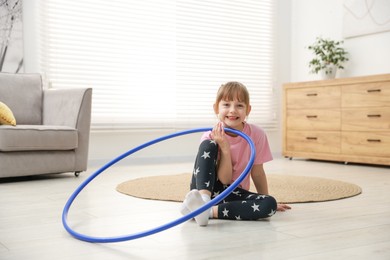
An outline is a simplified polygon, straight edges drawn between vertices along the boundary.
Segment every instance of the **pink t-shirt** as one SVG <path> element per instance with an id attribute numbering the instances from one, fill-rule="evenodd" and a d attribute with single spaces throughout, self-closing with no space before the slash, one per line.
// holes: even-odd
<path id="1" fill-rule="evenodd" d="M 238 178 L 245 168 L 249 160 L 250 156 L 250 147 L 246 140 L 239 136 L 234 137 L 227 135 L 227 138 L 230 144 L 233 172 L 232 183 Z M 256 156 L 254 161 L 254 165 L 262 164 L 269 161 L 273 159 L 268 142 L 267 137 L 263 129 L 255 125 L 251 124 L 245 123 L 244 128 L 242 132 L 249 136 L 253 142 L 255 146 L 256 152 Z M 250 175 L 249 173 L 239 186 L 244 189 L 249 190 L 250 186 Z M 211 140 L 210 136 L 211 130 L 203 134 L 201 138 L 201 142 L 205 140 Z"/>

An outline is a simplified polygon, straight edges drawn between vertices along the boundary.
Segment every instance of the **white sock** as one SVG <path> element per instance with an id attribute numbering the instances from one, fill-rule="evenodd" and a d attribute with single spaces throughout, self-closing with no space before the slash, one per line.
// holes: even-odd
<path id="1" fill-rule="evenodd" d="M 210 201 L 211 199 L 210 195 L 209 195 L 202 193 L 201 192 L 201 196 L 204 201 L 205 203 L 206 201 L 206 203 Z"/>
<path id="2" fill-rule="evenodd" d="M 191 212 L 188 208 L 185 203 L 182 203 L 180 207 L 180 211 L 183 216 L 189 214 Z M 209 219 L 213 219 L 213 208 L 212 206 L 209 210 Z"/>
<path id="3" fill-rule="evenodd" d="M 180 211 L 182 215 L 186 215 L 190 213 L 191 212 L 188 208 L 186 204 L 185 202 L 184 204 L 184 200 L 180 207 Z M 209 196 L 206 194 L 201 194 L 202 198 L 206 203 L 210 201 L 211 200 L 210 196 Z M 209 210 L 209 219 L 212 219 L 213 217 L 213 210 L 212 206 Z"/>
<path id="4" fill-rule="evenodd" d="M 192 190 L 188 193 L 187 194 L 183 203 L 185 207 L 182 206 L 182 212 L 181 210 L 182 214 L 184 210 L 185 213 L 187 207 L 188 211 L 192 212 L 203 206 L 205 203 L 201 195 L 198 190 L 194 189 L 195 190 Z M 207 226 L 209 218 L 210 212 L 207 210 L 196 216 L 195 217 L 196 222 L 201 226 Z"/>
<path id="5" fill-rule="evenodd" d="M 211 199 L 210 195 L 206 195 L 208 194 L 201 193 L 201 196 L 205 203 L 208 203 Z M 213 213 L 212 206 L 209 210 L 209 218 L 212 219 L 213 217 Z"/>
<path id="6" fill-rule="evenodd" d="M 191 212 L 186 205 L 185 200 L 184 200 L 180 207 L 180 211 L 183 216 L 189 214 Z"/>

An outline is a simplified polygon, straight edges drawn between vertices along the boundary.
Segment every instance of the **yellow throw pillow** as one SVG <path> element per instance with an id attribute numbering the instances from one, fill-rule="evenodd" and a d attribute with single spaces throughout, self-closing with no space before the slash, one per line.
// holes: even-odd
<path id="1" fill-rule="evenodd" d="M 16 125 L 16 121 L 14 116 L 12 112 L 8 106 L 1 102 L 0 103 L 0 125 L 3 124 L 15 126 Z"/>

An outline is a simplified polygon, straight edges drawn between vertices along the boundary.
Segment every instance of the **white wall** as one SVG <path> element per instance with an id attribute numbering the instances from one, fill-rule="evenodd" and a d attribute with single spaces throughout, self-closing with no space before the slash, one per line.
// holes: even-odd
<path id="1" fill-rule="evenodd" d="M 346 69 L 338 72 L 337 77 L 348 77 L 390 73 L 390 32 L 385 32 L 351 38 L 343 39 L 343 1 L 337 0 L 293 0 L 291 8 L 291 68 L 290 73 L 291 77 L 291 81 L 303 81 L 320 79 L 320 76 L 315 74 L 309 74 L 308 64 L 312 57 L 311 52 L 305 48 L 313 43 L 318 35 L 336 40 L 344 40 L 344 47 L 349 53 L 350 61 L 345 65 Z"/>
<path id="2" fill-rule="evenodd" d="M 295 0 L 289 1 L 277 0 L 279 4 L 278 9 L 279 14 L 277 18 L 277 40 L 276 76 L 274 84 L 276 94 L 281 102 L 281 91 L 283 83 L 293 81 L 304 81 L 321 79 L 318 75 L 309 74 L 308 63 L 311 58 L 311 53 L 305 48 L 312 43 L 317 36 L 322 36 L 342 40 L 343 6 L 343 1 L 337 0 Z M 386 73 L 390 73 L 390 32 L 354 38 L 345 40 L 344 46 L 350 54 L 350 61 L 342 73 L 338 73 L 338 77 L 346 77 Z M 90 153 L 89 157 L 92 164 L 105 162 L 145 142 L 176 131 L 176 129 L 156 131 L 91 131 Z M 200 134 L 193 134 L 164 142 L 158 144 L 133 155 L 127 160 L 142 162 L 154 162 L 166 159 L 171 160 L 192 160 L 195 155 Z M 25 64 L 26 72 L 38 72 L 37 50 L 35 42 L 38 36 L 37 32 L 34 12 L 39 0 L 24 1 L 24 18 Z M 272 132 L 267 132 L 272 151 L 276 157 L 281 154 L 282 145 L 281 140 L 281 130 Z"/>

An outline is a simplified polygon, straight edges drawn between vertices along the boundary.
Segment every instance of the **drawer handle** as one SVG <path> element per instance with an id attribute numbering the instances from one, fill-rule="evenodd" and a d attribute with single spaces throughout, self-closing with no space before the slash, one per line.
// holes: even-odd
<path id="1" fill-rule="evenodd" d="M 366 116 L 369 118 L 379 118 L 382 116 L 379 114 L 370 114 Z"/>
<path id="2" fill-rule="evenodd" d="M 306 96 L 317 96 L 319 94 L 315 93 L 310 93 L 306 94 Z"/>
<path id="3" fill-rule="evenodd" d="M 381 92 L 381 89 L 371 89 L 367 90 L 368 93 L 379 92 Z"/>
<path id="4" fill-rule="evenodd" d="M 317 140 L 317 137 L 306 137 L 307 140 Z"/>
<path id="5" fill-rule="evenodd" d="M 367 139 L 367 142 L 373 142 L 377 143 L 381 142 L 381 139 Z"/>
<path id="6" fill-rule="evenodd" d="M 306 115 L 307 118 L 317 118 L 317 115 Z"/>

